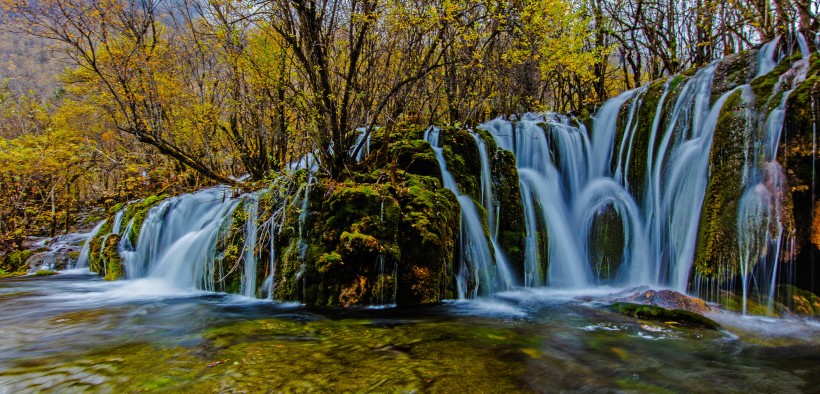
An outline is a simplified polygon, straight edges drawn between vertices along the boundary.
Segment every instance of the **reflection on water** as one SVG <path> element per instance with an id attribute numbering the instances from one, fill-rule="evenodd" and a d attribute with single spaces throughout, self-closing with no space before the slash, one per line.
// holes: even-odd
<path id="1" fill-rule="evenodd" d="M 655 322 L 640 321 L 609 312 L 598 300 L 615 289 L 571 293 L 532 289 L 505 292 L 490 300 L 454 302 L 414 309 L 308 310 L 300 306 L 214 294 L 178 291 L 160 282 L 132 281 L 104 282 L 79 270 L 50 278 L 26 277 L 0 281 L 0 392 L 63 391 L 275 391 L 429 391 L 438 392 L 605 391 L 632 390 L 639 391 L 702 392 L 720 390 L 750 392 L 802 392 L 820 388 L 820 326 L 817 321 L 751 318 L 720 312 L 709 314 L 727 329 L 716 331 L 679 328 Z"/>

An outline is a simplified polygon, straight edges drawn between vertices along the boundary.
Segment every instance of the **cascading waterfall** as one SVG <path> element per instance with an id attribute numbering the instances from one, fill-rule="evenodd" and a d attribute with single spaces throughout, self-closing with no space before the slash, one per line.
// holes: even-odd
<path id="1" fill-rule="evenodd" d="M 259 201 L 256 195 L 252 194 L 247 196 L 243 199 L 246 216 L 245 221 L 245 242 L 243 246 L 243 259 L 244 273 L 241 290 L 241 294 L 248 297 L 255 297 L 256 291 L 256 279 L 257 257 L 256 248 L 258 229 L 258 215 Z"/>
<path id="2" fill-rule="evenodd" d="M 785 175 L 777 159 L 777 155 L 785 118 L 787 101 L 794 88 L 805 79 L 810 53 L 804 37 L 798 36 L 803 59 L 794 63 L 791 69 L 780 77 L 769 100 L 775 100 L 780 93 L 779 104 L 764 119 L 763 125 L 762 142 L 755 145 L 751 155 L 747 155 L 744 170 L 743 184 L 744 190 L 738 210 L 738 221 L 737 226 L 740 274 L 742 298 L 742 312 L 747 313 L 747 301 L 752 285 L 760 292 L 767 292 L 768 306 L 771 310 L 776 288 L 778 268 L 784 244 L 788 247 L 794 243 L 794 235 L 784 233 L 784 224 L 781 216 L 782 204 L 782 190 L 785 184 Z M 783 85 L 791 83 L 789 90 L 781 92 Z M 752 275 L 752 267 L 757 267 L 758 277 Z M 747 115 L 747 119 L 754 119 L 753 115 Z"/>
<path id="3" fill-rule="evenodd" d="M 107 221 L 105 220 L 100 222 L 89 232 L 85 242 L 84 243 L 80 254 L 76 263 L 76 268 L 84 268 L 88 267 L 89 257 L 90 257 L 91 245 L 90 246 L 91 241 L 97 234 Z"/>
<path id="4" fill-rule="evenodd" d="M 481 199 L 487 214 L 487 221 L 490 234 L 490 239 L 494 253 L 494 257 L 496 264 L 497 275 L 496 286 L 502 289 L 509 289 L 513 284 L 513 277 L 511 272 L 510 265 L 502 249 L 497 241 L 497 229 L 498 225 L 495 211 L 494 200 L 494 195 L 492 185 L 492 175 L 490 167 L 489 156 L 484 142 L 477 133 L 472 133 L 473 140 L 475 140 L 481 162 L 481 178 L 480 176 L 482 194 Z"/>
<path id="5" fill-rule="evenodd" d="M 758 70 L 756 77 L 762 76 L 772 71 L 780 61 L 782 58 L 782 54 L 779 49 L 779 45 L 781 37 L 780 35 L 773 40 L 762 45 L 757 55 L 758 61 Z"/>
<path id="6" fill-rule="evenodd" d="M 448 168 L 438 128 L 430 127 L 423 138 L 431 145 L 442 176 L 443 187 L 456 194 L 461 210 L 455 282 L 459 298 L 474 298 L 519 285 L 530 287 L 584 288 L 601 284 L 663 286 L 686 292 L 692 268 L 704 200 L 710 175 L 710 151 L 721 110 L 733 95 L 739 95 L 745 112 L 746 130 L 759 140 L 747 139 L 736 222 L 739 273 L 730 272 L 742 281 L 743 311 L 750 291 L 768 291 L 770 308 L 776 286 L 781 249 L 794 244 L 793 234 L 784 234 L 782 190 L 787 179 L 777 159 L 788 96 L 805 77 L 810 63 L 804 58 L 778 79 L 767 107 L 777 106 L 768 114 L 756 114 L 755 95 L 750 85 L 739 85 L 713 98 L 713 84 L 719 63 L 710 64 L 689 77 L 673 77 L 663 85 L 648 85 L 623 93 L 603 104 L 591 120 L 591 128 L 577 120 L 560 114 L 525 114 L 517 122 L 498 118 L 478 126 L 490 134 L 499 148 L 512 152 L 516 158 L 524 226 L 523 272 L 517 280 L 498 241 L 500 216 L 492 170 L 493 157 L 480 133 L 471 132 L 480 160 L 479 196 L 463 195 Z M 133 219 L 122 228 L 125 209 L 116 214 L 111 234 L 122 234 L 119 249 L 129 278 L 162 278 L 177 287 L 215 290 L 215 274 L 219 236 L 235 210 L 242 209 L 244 241 L 236 268 L 241 275 L 238 293 L 247 297 L 265 296 L 273 298 L 276 275 L 275 233 L 283 223 L 260 223 L 260 193 L 232 197 L 230 188 L 218 187 L 165 200 L 147 213 L 137 243 L 131 241 Z M 306 230 L 312 184 L 320 182 L 311 170 L 317 164 L 306 159 L 307 179 L 281 209 L 298 208 L 298 255 L 304 260 L 307 254 Z M 383 253 L 371 262 L 378 290 L 370 296 L 377 306 L 396 304 L 399 266 L 387 267 Z M 779 38 L 762 46 L 757 55 L 757 77 L 769 74 L 784 57 Z M 354 158 L 359 163 L 369 152 L 370 136 L 361 131 L 353 148 L 361 146 Z M 595 237 L 612 230 L 618 232 L 618 240 L 601 247 Z M 87 265 L 89 245 L 87 241 L 77 265 Z M 268 273 L 259 289 L 257 284 L 259 268 Z M 295 277 L 304 282 L 306 267 L 304 263 Z M 392 275 L 392 295 L 386 292 Z M 483 219 L 479 205 L 487 212 Z"/>
<path id="7" fill-rule="evenodd" d="M 525 256 L 526 283 L 537 284 L 538 266 L 541 262 L 533 232 L 545 227 L 548 235 L 547 283 L 552 286 L 576 288 L 590 286 L 602 278 L 591 269 L 601 262 L 591 261 L 588 238 L 594 218 L 608 208 L 615 212 L 625 236 L 621 268 L 616 277 L 616 283 L 663 285 L 685 291 L 694 252 L 699 216 L 707 181 L 708 154 L 712 136 L 722 106 L 732 92 L 725 94 L 710 107 L 711 86 L 716 67 L 714 63 L 687 81 L 681 89 L 656 150 L 656 134 L 661 128 L 660 116 L 667 92 L 661 97 L 653 124 L 647 159 L 648 169 L 644 196 L 635 196 L 629 193 L 626 164 L 633 153 L 631 147 L 619 150 L 614 174 L 612 170 L 614 143 L 621 108 L 631 100 L 623 139 L 631 139 L 642 90 L 626 92 L 604 104 L 595 117 L 591 138 L 583 125 L 572 126 L 568 118 L 553 114 L 542 115 L 527 114 L 515 125 L 498 118 L 481 126 L 494 136 L 500 147 L 512 150 L 518 163 L 527 232 Z"/>
<path id="8" fill-rule="evenodd" d="M 126 271 L 129 279 L 146 277 L 165 280 L 174 287 L 186 289 L 201 288 L 207 290 L 214 290 L 212 269 L 216 251 L 217 235 L 223 222 L 233 211 L 242 200 L 231 198 L 230 188 L 218 187 L 167 199 L 150 210 L 145 218 L 134 255 L 126 265 Z"/>
<path id="9" fill-rule="evenodd" d="M 457 196 L 461 209 L 460 244 L 461 257 L 456 281 L 459 298 L 475 298 L 479 295 L 491 294 L 494 288 L 507 288 L 511 285 L 503 275 L 495 275 L 496 269 L 492 268 L 501 262 L 494 260 L 479 214 L 471 197 L 460 193 L 452 174 L 448 171 L 442 148 L 439 145 L 439 129 L 434 127 L 425 132 L 424 139 L 429 142 L 433 149 L 441 171 L 444 187 L 452 192 Z M 509 272 L 509 267 L 500 268 L 498 272 Z M 495 276 L 499 282 L 494 282 Z"/>

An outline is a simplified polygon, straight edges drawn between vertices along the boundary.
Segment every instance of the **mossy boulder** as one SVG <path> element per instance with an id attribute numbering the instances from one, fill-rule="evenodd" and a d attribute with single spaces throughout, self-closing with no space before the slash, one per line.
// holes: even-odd
<path id="1" fill-rule="evenodd" d="M 230 216 L 222 225 L 218 234 L 216 250 L 218 251 L 214 261 L 214 267 L 212 272 L 213 290 L 231 294 L 240 294 L 244 274 L 243 259 L 245 252 L 246 227 L 245 222 L 247 218 L 244 201 L 237 204 Z"/>
<path id="2" fill-rule="evenodd" d="M 28 268 L 27 260 L 35 253 L 31 250 L 18 250 L 9 252 L 0 256 L 0 270 L 5 271 L 7 275 L 18 273 L 25 274 Z"/>
<path id="3" fill-rule="evenodd" d="M 673 290 L 646 290 L 644 291 L 638 291 L 625 297 L 616 299 L 618 301 L 658 306 L 669 309 L 678 309 L 700 314 L 713 310 L 706 302 L 698 298 L 692 297 Z"/>
<path id="4" fill-rule="evenodd" d="M 98 231 L 89 241 L 89 269 L 102 276 L 107 280 L 117 280 L 127 276 L 119 250 L 119 243 L 122 237 L 127 237 L 132 245 L 136 246 L 141 228 L 150 210 L 165 200 L 168 196 L 151 196 L 142 200 L 126 204 L 116 204 L 109 209 L 106 221 Z M 129 229 L 128 234 L 118 234 L 112 233 L 116 215 L 123 210 L 121 233 Z M 130 230 L 127 224 L 131 223 Z"/>
<path id="5" fill-rule="evenodd" d="M 493 175 L 493 188 L 495 199 L 493 205 L 497 210 L 496 218 L 497 224 L 489 223 L 490 226 L 497 226 L 497 244 L 505 252 L 507 259 L 517 278 L 518 283 L 522 283 L 524 269 L 526 229 L 521 197 L 519 178 L 515 158 L 512 152 L 496 148 L 494 142 L 491 146 L 487 141 L 492 141 L 492 137 L 484 133 L 483 137 L 488 149 L 493 148 L 491 155 L 491 171 Z"/>
<path id="6" fill-rule="evenodd" d="M 718 63 L 713 80 L 712 87 L 712 101 L 714 102 L 720 95 L 748 82 L 754 78 L 757 72 L 757 50 L 748 50 L 726 56 Z"/>
<path id="7" fill-rule="evenodd" d="M 344 182 L 319 179 L 311 186 L 308 213 L 303 215 L 300 209 L 292 209 L 285 221 L 285 232 L 278 259 L 276 285 L 276 299 L 295 300 L 314 306 L 340 306 L 386 304 L 413 304 L 435 302 L 449 297 L 448 271 L 458 230 L 459 210 L 453 194 L 442 188 L 438 179 L 397 170 L 393 175 L 376 173 Z M 393 177 L 395 184 L 377 181 Z M 297 206 L 301 199 L 296 196 L 290 203 Z"/>
<path id="8" fill-rule="evenodd" d="M 461 127 L 454 127 L 443 127 L 440 132 L 439 137 L 439 143 L 443 150 L 443 154 L 447 164 L 447 168 L 452 175 L 461 193 L 467 195 L 472 196 L 474 200 L 480 200 L 481 196 L 481 158 L 475 141 L 469 131 Z M 481 206 L 480 201 L 476 206 Z"/>
<path id="9" fill-rule="evenodd" d="M 598 212 L 594 216 L 587 241 L 588 249 L 592 271 L 598 281 L 604 282 L 616 278 L 619 272 L 625 256 L 624 251 L 627 245 L 621 217 L 612 206 L 608 206 Z"/>
<path id="10" fill-rule="evenodd" d="M 724 104 L 714 133 L 710 155 L 710 176 L 706 191 L 702 208 L 694 266 L 695 274 L 711 278 L 728 272 L 731 276 L 738 272 L 739 256 L 738 252 L 737 223 L 738 208 L 744 189 L 742 178 L 738 176 L 738 172 L 743 170 L 747 154 L 746 148 L 752 139 L 749 133 L 742 91 L 735 91 Z"/>
<path id="11" fill-rule="evenodd" d="M 789 285 L 779 285 L 776 292 L 778 302 L 784 305 L 792 313 L 807 316 L 820 316 L 820 297 L 809 291 Z"/>
<path id="12" fill-rule="evenodd" d="M 638 304 L 623 302 L 616 302 L 609 307 L 615 312 L 641 319 L 669 322 L 680 325 L 694 327 L 712 329 L 717 329 L 721 326 L 711 319 L 695 313 L 679 309 L 669 309 L 658 306 Z"/>

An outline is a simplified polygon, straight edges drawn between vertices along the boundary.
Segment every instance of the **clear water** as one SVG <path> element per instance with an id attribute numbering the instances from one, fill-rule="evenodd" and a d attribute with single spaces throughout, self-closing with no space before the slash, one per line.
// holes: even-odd
<path id="1" fill-rule="evenodd" d="M 132 293 L 133 287 L 150 287 L 150 278 L 106 283 L 80 269 L 52 277 L 22 277 L 0 281 L 0 392 L 102 392 L 155 391 L 182 392 L 241 391 L 514 392 L 608 392 L 620 390 L 642 392 L 807 392 L 820 387 L 820 324 L 814 320 L 766 319 L 719 313 L 709 314 L 726 328 L 721 331 L 676 328 L 659 323 L 642 321 L 608 312 L 599 301 L 619 289 L 600 288 L 583 292 L 531 289 L 500 293 L 490 299 L 454 302 L 412 309 L 358 309 L 327 311 L 309 310 L 299 306 L 205 292 L 183 292 L 158 286 L 153 293 Z"/>

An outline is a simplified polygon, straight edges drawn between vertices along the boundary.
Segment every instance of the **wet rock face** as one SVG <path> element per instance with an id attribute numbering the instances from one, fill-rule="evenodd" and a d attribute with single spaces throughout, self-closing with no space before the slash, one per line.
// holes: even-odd
<path id="1" fill-rule="evenodd" d="M 702 314 L 710 311 L 713 309 L 702 300 L 671 290 L 648 290 L 631 295 L 626 297 L 620 298 L 620 300 L 638 304 L 657 306 L 669 309 L 674 309 L 683 310 L 694 313 Z"/>

